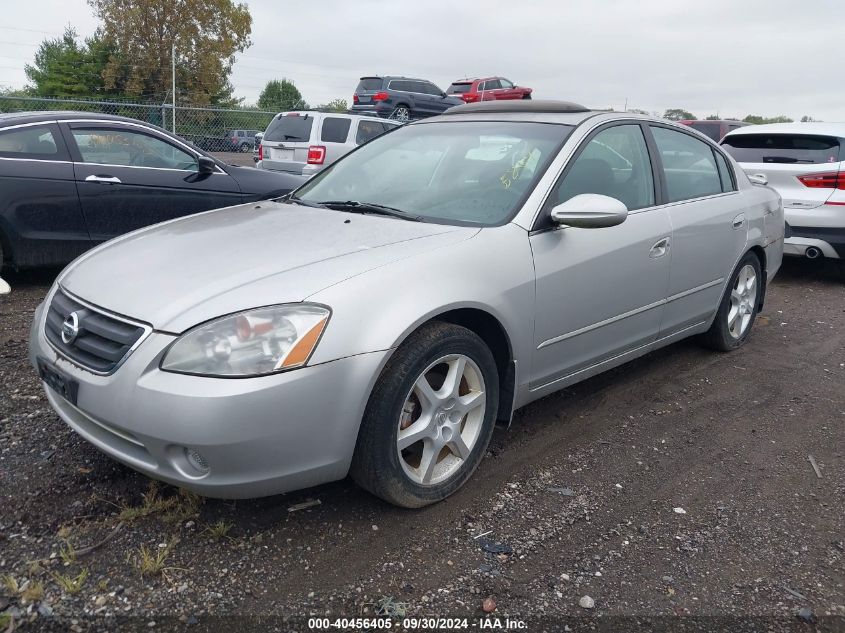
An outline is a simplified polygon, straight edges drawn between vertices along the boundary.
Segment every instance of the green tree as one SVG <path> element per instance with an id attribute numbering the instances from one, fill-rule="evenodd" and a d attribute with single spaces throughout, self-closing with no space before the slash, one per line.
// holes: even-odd
<path id="1" fill-rule="evenodd" d="M 685 120 L 692 120 L 696 119 L 696 116 L 690 112 L 685 110 L 681 108 L 673 108 L 667 109 L 664 113 L 663 118 L 674 121 Z"/>
<path id="2" fill-rule="evenodd" d="M 721 120 L 721 117 L 717 114 L 711 114 L 706 117 L 705 120 Z"/>
<path id="3" fill-rule="evenodd" d="M 103 72 L 108 61 L 113 52 L 107 44 L 96 35 L 79 43 L 76 31 L 68 26 L 63 35 L 54 39 L 45 39 L 36 51 L 33 63 L 26 65 L 25 72 L 30 82 L 29 91 L 34 96 L 75 97 L 106 96 Z"/>
<path id="4" fill-rule="evenodd" d="M 803 122 L 818 122 L 819 120 L 814 118 L 814 117 L 807 115 L 805 115 L 801 117 L 800 121 Z"/>
<path id="5" fill-rule="evenodd" d="M 758 115 L 748 115 L 742 120 L 747 123 L 757 124 L 780 123 L 787 123 L 792 122 L 794 120 L 784 115 L 768 118 Z"/>
<path id="6" fill-rule="evenodd" d="M 266 84 L 259 97 L 257 105 L 261 110 L 277 112 L 292 110 L 303 110 L 308 109 L 308 105 L 304 100 L 300 92 L 292 81 L 285 79 L 280 80 L 271 80 Z"/>
<path id="7" fill-rule="evenodd" d="M 101 22 L 98 36 L 113 49 L 102 74 L 106 89 L 122 88 L 126 95 L 163 101 L 170 91 L 172 75 L 172 47 L 175 46 L 176 64 L 177 101 L 195 104 L 231 105 L 237 101 L 232 98 L 232 87 L 228 79 L 237 53 L 245 50 L 251 43 L 252 18 L 246 5 L 229 0 L 87 0 Z"/>
<path id="8" fill-rule="evenodd" d="M 345 99 L 341 98 L 336 98 L 326 104 L 317 107 L 316 109 L 331 112 L 345 113 L 349 111 L 348 103 Z"/>

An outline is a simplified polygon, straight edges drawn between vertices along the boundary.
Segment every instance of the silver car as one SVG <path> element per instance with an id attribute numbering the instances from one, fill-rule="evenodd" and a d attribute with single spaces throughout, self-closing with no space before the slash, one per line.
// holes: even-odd
<path id="1" fill-rule="evenodd" d="M 329 113 L 311 111 L 281 112 L 271 121 L 258 146 L 257 168 L 311 176 L 321 171 L 358 146 L 402 124 L 396 121 L 380 119 L 376 117 L 357 114 Z"/>
<path id="2" fill-rule="evenodd" d="M 596 112 L 567 102 L 497 101 L 462 106 L 442 116 L 408 125 L 359 148 L 284 199 L 230 207 L 165 223 L 118 238 L 83 255 L 62 272 L 35 316 L 30 351 L 54 410 L 79 434 L 116 459 L 148 475 L 209 496 L 234 498 L 269 495 L 343 478 L 349 473 L 362 487 L 397 505 L 415 508 L 443 499 L 464 484 L 481 461 L 497 420 L 508 422 L 518 407 L 692 334 L 716 350 L 731 351 L 747 341 L 768 285 L 781 263 L 784 227 L 781 199 L 771 188 L 754 185 L 718 146 L 683 126 L 625 113 Z"/>

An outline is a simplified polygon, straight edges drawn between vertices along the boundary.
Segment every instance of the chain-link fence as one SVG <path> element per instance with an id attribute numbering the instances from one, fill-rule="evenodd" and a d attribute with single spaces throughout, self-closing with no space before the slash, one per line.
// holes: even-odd
<path id="1" fill-rule="evenodd" d="M 129 117 L 162 127 L 208 151 L 219 152 L 252 152 L 256 132 L 263 132 L 276 113 L 247 108 L 239 109 L 227 109 L 177 106 L 174 117 L 173 104 L 143 104 L 119 101 L 103 101 L 74 98 L 59 98 L 0 96 L 0 112 L 55 111 L 84 111 Z"/>

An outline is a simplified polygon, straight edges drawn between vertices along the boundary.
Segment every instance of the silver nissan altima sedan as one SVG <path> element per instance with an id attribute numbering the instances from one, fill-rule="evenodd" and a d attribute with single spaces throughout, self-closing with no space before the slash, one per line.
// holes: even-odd
<path id="1" fill-rule="evenodd" d="M 220 209 L 149 227 L 108 242 L 80 257 L 61 273 L 34 318 L 30 353 L 53 407 L 67 424 L 102 451 L 145 474 L 209 496 L 231 498 L 269 495 L 340 479 L 350 474 L 359 485 L 393 504 L 414 508 L 444 499 L 464 484 L 481 461 L 497 420 L 509 422 L 514 410 L 548 394 L 693 334 L 715 350 L 728 351 L 745 344 L 782 257 L 784 221 L 781 199 L 771 188 L 753 184 L 719 146 L 686 127 L 633 114 L 594 111 L 568 102 L 495 101 L 456 107 L 443 115 L 398 128 L 357 149 L 283 199 Z"/>

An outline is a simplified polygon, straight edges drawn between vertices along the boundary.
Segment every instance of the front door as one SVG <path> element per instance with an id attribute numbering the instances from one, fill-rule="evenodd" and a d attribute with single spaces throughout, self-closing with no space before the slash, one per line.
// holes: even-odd
<path id="1" fill-rule="evenodd" d="M 624 123 L 602 128 L 588 138 L 566 169 L 551 195 L 536 231 L 530 237 L 536 273 L 535 349 L 531 374 L 531 389 L 535 390 L 564 381 L 603 362 L 650 345 L 658 336 L 670 275 L 669 244 L 672 232 L 667 209 L 655 206 L 655 180 L 642 126 L 638 123 Z M 547 219 L 552 207 L 583 193 L 597 193 L 621 200 L 629 210 L 628 218 L 620 226 L 597 229 L 583 229 L 551 226 Z"/>
<path id="2" fill-rule="evenodd" d="M 197 157 L 185 146 L 181 146 L 145 127 L 121 123 L 78 122 L 67 124 L 74 160 L 74 172 L 81 205 L 92 240 L 102 241 L 145 226 L 210 209 L 228 206 L 242 202 L 238 183 L 221 169 L 209 174 L 198 174 Z"/>

